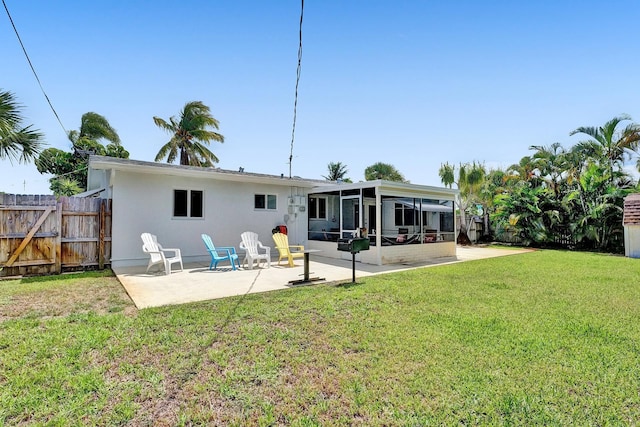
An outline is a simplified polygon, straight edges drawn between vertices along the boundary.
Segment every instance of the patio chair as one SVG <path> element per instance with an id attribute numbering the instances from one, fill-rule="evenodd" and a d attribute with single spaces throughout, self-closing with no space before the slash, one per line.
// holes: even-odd
<path id="1" fill-rule="evenodd" d="M 296 245 L 290 246 L 288 242 L 288 235 L 281 233 L 274 233 L 272 236 L 279 254 L 278 265 L 280 265 L 281 260 L 285 257 L 288 261 L 288 267 L 294 267 L 295 265 L 293 261 L 296 258 L 304 258 L 304 246 L 300 245 Z M 294 249 L 293 251 L 290 249 Z"/>
<path id="2" fill-rule="evenodd" d="M 396 243 L 406 243 L 408 239 L 408 232 L 409 232 L 408 228 L 399 228 L 398 230 L 398 234 L 396 238 Z"/>
<path id="3" fill-rule="evenodd" d="M 148 272 L 153 265 L 162 264 L 165 270 L 165 274 L 169 275 L 171 272 L 171 264 L 178 263 L 180 264 L 180 270 L 183 271 L 183 264 L 180 249 L 174 248 L 164 248 L 159 244 L 155 235 L 148 233 L 142 233 L 141 238 L 143 242 L 143 247 L 142 245 L 143 252 L 148 253 L 150 257 L 149 263 L 146 271 Z M 166 252 L 173 252 L 173 256 L 167 256 Z"/>
<path id="4" fill-rule="evenodd" d="M 424 232 L 424 243 L 429 243 L 436 242 L 437 238 L 437 230 L 433 229 L 425 229 Z"/>
<path id="5" fill-rule="evenodd" d="M 236 270 L 236 264 L 240 267 L 239 263 L 238 256 L 234 247 L 215 247 L 210 236 L 206 234 L 202 234 L 201 237 L 205 245 L 205 246 L 211 257 L 211 262 L 209 268 L 215 270 L 217 265 L 220 261 L 228 260 L 232 266 L 232 270 Z"/>
<path id="6" fill-rule="evenodd" d="M 259 268 L 261 259 L 266 262 L 268 269 L 270 266 L 270 247 L 264 246 L 258 239 L 258 233 L 247 231 L 241 234 L 241 240 L 239 247 L 245 251 L 245 257 L 242 264 L 243 265 L 247 262 L 248 269 L 252 269 L 255 260 Z M 260 249 L 264 250 L 264 253 L 260 253 Z"/>

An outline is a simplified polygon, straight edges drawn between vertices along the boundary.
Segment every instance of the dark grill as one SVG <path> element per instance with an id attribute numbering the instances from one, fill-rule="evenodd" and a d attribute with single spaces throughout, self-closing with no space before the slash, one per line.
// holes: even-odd
<path id="1" fill-rule="evenodd" d="M 369 238 L 354 238 L 350 239 L 338 239 L 338 250 L 341 251 L 350 252 L 352 255 L 352 282 L 355 283 L 355 254 L 361 251 L 365 250 L 369 250 L 370 246 L 370 242 Z"/>

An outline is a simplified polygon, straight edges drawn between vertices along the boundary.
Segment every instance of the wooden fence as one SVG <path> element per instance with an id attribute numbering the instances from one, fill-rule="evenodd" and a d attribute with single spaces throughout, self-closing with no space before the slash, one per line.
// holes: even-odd
<path id="1" fill-rule="evenodd" d="M 92 198 L 62 197 L 57 200 L 54 196 L 18 195 L 0 193 L 0 277 L 54 274 L 70 271 L 93 269 L 101 269 L 110 264 L 111 252 L 111 200 Z"/>

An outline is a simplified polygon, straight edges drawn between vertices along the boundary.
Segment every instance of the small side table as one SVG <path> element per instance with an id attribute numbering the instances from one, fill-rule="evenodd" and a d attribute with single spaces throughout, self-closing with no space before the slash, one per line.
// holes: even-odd
<path id="1" fill-rule="evenodd" d="M 303 251 L 304 255 L 304 262 L 303 279 L 290 281 L 287 283 L 294 285 L 308 283 L 315 281 L 325 280 L 325 278 L 315 277 L 311 278 L 309 275 L 310 253 L 322 252 L 320 250 L 312 249 L 308 249 Z"/>

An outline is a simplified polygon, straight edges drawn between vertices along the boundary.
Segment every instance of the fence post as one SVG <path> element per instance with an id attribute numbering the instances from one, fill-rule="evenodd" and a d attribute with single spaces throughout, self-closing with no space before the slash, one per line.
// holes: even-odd
<path id="1" fill-rule="evenodd" d="M 61 263 L 62 265 L 62 255 L 61 251 L 62 243 L 62 231 L 63 223 L 62 210 L 63 210 L 61 201 L 56 202 L 56 213 L 57 231 L 57 235 L 55 239 L 54 258 L 55 256 L 54 273 L 61 274 L 62 272 Z"/>
<path id="2" fill-rule="evenodd" d="M 100 199 L 99 218 L 99 228 L 98 251 L 98 257 L 99 269 L 102 270 L 104 269 L 105 247 L 105 237 L 106 215 L 106 199 Z"/>

